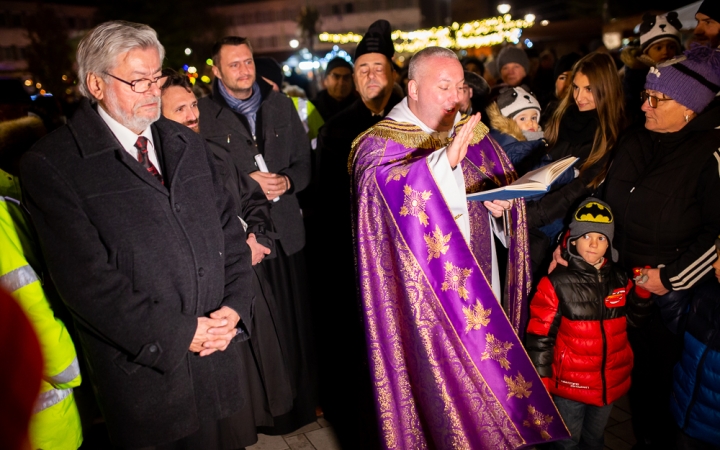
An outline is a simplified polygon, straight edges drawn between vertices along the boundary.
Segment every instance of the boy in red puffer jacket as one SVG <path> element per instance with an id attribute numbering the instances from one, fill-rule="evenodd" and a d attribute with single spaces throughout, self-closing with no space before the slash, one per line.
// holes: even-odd
<path id="1" fill-rule="evenodd" d="M 526 348 L 548 391 L 552 394 L 557 407 L 571 434 L 571 439 L 552 443 L 554 448 L 565 449 L 578 448 L 582 440 L 582 448 L 603 450 L 604 445 L 604 432 L 612 407 L 612 403 L 629 390 L 633 356 L 626 332 L 627 318 L 640 318 L 648 307 L 650 293 L 646 291 L 632 292 L 633 285 L 624 271 L 612 264 L 617 258 L 617 252 L 612 246 L 614 231 L 613 215 L 607 204 L 595 198 L 587 198 L 573 215 L 566 251 L 567 267 L 559 266 L 549 275 L 542 278 L 530 305 L 531 314 L 526 335 Z"/>

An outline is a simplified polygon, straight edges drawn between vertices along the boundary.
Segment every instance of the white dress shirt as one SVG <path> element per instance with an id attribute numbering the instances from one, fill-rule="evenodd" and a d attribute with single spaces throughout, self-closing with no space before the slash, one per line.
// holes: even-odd
<path id="1" fill-rule="evenodd" d="M 101 105 L 98 105 L 97 111 L 100 116 L 108 126 L 123 148 L 137 161 L 139 150 L 135 145 L 139 136 L 135 133 L 114 119 L 105 111 Z M 158 162 L 157 154 L 154 148 L 154 144 L 151 130 L 149 126 L 139 135 L 148 138 L 147 153 L 150 160 L 161 175 L 163 173 Z"/>
<path id="2" fill-rule="evenodd" d="M 460 165 L 452 170 L 446 152 L 446 146 L 427 156 L 428 165 L 437 184 L 466 242 L 470 245 L 470 225 L 464 177 Z M 412 113 L 405 97 L 386 117 L 398 122 L 411 123 L 419 127 L 427 133 L 442 141 L 446 141 L 449 134 L 448 132 L 438 132 L 429 128 Z M 499 303 L 501 299 L 502 287 L 500 281 L 499 270 L 494 239 L 491 238 L 492 264 L 492 289 Z M 504 232 L 492 215 L 488 212 L 489 222 L 492 230 L 502 243 L 507 246 Z M 460 120 L 461 115 L 458 111 L 455 120 L 455 124 Z"/>

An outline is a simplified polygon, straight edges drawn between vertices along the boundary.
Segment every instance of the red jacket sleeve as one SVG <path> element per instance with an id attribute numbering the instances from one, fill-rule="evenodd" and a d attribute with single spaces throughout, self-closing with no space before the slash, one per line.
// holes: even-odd
<path id="1" fill-rule="evenodd" d="M 528 324 L 526 336 L 526 349 L 540 376 L 544 378 L 552 377 L 552 366 L 554 346 L 560 320 L 559 300 L 551 283 L 547 277 L 543 277 L 538 286 L 537 291 L 530 304 L 530 318 Z"/>
<path id="2" fill-rule="evenodd" d="M 559 303 L 556 293 L 551 283 L 547 277 L 543 277 L 538 286 L 537 291 L 531 301 L 530 308 L 530 317 L 527 330 L 528 333 L 544 336 L 548 336 L 552 324 L 558 311 Z"/>

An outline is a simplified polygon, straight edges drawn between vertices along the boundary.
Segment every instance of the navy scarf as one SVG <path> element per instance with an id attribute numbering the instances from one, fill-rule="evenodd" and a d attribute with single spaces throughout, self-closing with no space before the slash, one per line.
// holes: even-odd
<path id="1" fill-rule="evenodd" d="M 262 100 L 259 86 L 256 81 L 252 87 L 252 94 L 249 98 L 242 100 L 236 98 L 230 94 L 222 82 L 222 80 L 218 80 L 219 91 L 221 95 L 231 109 L 236 112 L 245 116 L 249 124 L 251 133 L 255 138 L 256 119 Z"/>

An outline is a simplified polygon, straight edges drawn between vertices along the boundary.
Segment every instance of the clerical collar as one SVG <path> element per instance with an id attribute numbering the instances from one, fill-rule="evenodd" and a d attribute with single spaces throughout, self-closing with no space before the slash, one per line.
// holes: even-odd
<path id="1" fill-rule="evenodd" d="M 409 108 L 407 97 L 404 97 L 390 112 L 386 117 L 398 122 L 410 123 L 417 126 L 430 135 L 442 142 L 446 142 L 447 138 L 454 132 L 454 127 L 448 131 L 439 132 L 430 128 L 419 119 Z M 453 123 L 456 124 L 461 119 L 462 115 L 458 112 Z"/>

